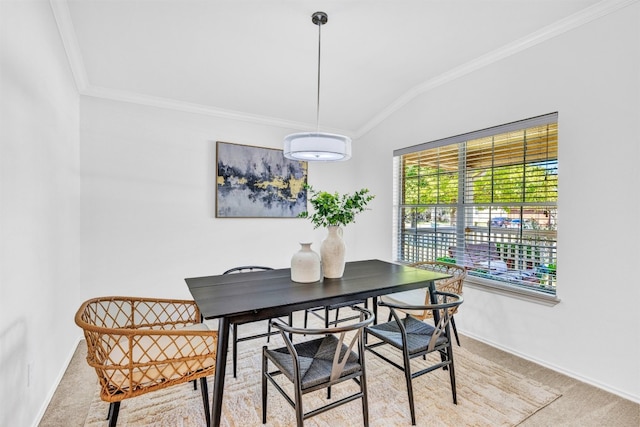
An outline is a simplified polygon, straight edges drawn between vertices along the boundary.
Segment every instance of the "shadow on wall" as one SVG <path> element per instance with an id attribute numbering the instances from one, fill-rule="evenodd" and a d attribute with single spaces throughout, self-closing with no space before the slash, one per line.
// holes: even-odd
<path id="1" fill-rule="evenodd" d="M 29 383 L 27 361 L 27 326 L 25 320 L 19 319 L 0 332 L 0 387 L 0 401 L 3 409 L 0 413 L 0 426 L 14 426 L 27 425 L 34 420 L 26 419 L 25 411 L 20 411 L 20 407 L 24 407 L 28 399 L 28 389 Z"/>

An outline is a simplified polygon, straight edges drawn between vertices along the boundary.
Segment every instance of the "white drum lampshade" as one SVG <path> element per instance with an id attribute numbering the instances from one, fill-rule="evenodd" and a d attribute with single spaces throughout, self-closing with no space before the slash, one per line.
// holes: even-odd
<path id="1" fill-rule="evenodd" d="M 303 161 L 345 161 L 351 159 L 351 138 L 342 135 L 314 132 L 316 133 L 305 132 L 287 135 L 284 140 L 284 156 L 289 159 Z"/>

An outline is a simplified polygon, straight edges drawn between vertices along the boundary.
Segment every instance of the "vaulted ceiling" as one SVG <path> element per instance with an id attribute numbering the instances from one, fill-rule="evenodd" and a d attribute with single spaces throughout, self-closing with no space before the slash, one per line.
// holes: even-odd
<path id="1" fill-rule="evenodd" d="M 318 52 L 318 27 L 310 21 L 315 11 L 326 11 L 329 21 L 322 28 L 320 130 L 345 133 L 357 138 L 415 96 L 465 74 L 577 27 L 628 4 L 628 0 L 200 0 L 50 0 L 79 90 L 82 94 L 306 130 L 315 130 Z"/>

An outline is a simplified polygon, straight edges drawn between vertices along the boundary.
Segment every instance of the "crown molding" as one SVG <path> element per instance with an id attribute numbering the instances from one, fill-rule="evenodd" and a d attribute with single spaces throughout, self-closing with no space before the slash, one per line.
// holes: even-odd
<path id="1" fill-rule="evenodd" d="M 316 128 L 316 124 L 297 122 L 270 117 L 229 110 L 219 109 L 209 106 L 170 99 L 150 96 L 134 92 L 117 90 L 93 85 L 89 82 L 69 10 L 67 0 L 49 0 L 78 91 L 80 95 L 167 109 L 210 116 L 290 129 L 294 131 L 303 131 Z M 336 128 L 322 127 L 321 131 L 351 136 L 354 132 Z"/>
<path id="2" fill-rule="evenodd" d="M 129 103 L 190 113 L 193 113 L 227 119 L 283 128 L 289 128 L 293 130 L 307 131 L 316 129 L 316 125 L 312 124 L 285 120 L 271 117 L 256 115 L 230 110 L 218 109 L 205 105 L 140 94 L 129 91 L 123 91 L 90 85 L 88 85 L 81 93 L 81 95 L 109 100 Z M 326 132 L 343 134 L 351 136 L 352 132 L 340 129 L 321 127 L 321 131 Z"/>
<path id="3" fill-rule="evenodd" d="M 88 79 L 75 31 L 73 26 L 68 4 L 66 0 L 50 0 L 50 5 L 52 9 L 54 16 L 70 66 L 78 92 L 82 94 L 89 85 Z"/>
<path id="4" fill-rule="evenodd" d="M 558 21 L 515 41 L 466 63 L 412 88 L 375 116 L 355 133 L 355 138 L 360 138 L 377 126 L 402 107 L 418 96 L 435 88 L 441 86 L 496 62 L 520 52 L 576 28 L 591 22 L 639 1 L 640 0 L 603 0 L 583 10 Z"/>
<path id="5" fill-rule="evenodd" d="M 524 37 L 466 63 L 412 88 L 380 112 L 355 132 L 332 128 L 323 128 L 322 131 L 350 135 L 355 139 L 360 138 L 419 95 L 450 82 L 517 53 L 600 18 L 639 1 L 639 0 L 602 0 L 596 4 Z M 221 109 L 203 105 L 145 95 L 128 91 L 121 91 L 90 85 L 66 0 L 49 0 L 70 65 L 78 91 L 81 95 L 162 108 L 248 122 L 264 125 L 288 128 L 302 131 L 315 128 L 315 124 L 297 122 Z"/>

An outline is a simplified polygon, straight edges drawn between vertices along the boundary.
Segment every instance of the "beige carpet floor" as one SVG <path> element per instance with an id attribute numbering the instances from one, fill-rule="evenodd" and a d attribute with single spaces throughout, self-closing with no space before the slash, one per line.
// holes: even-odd
<path id="1" fill-rule="evenodd" d="M 470 352 L 463 347 L 454 347 L 456 369 L 458 405 L 452 403 L 448 372 L 439 370 L 414 379 L 414 387 L 418 426 L 515 426 L 560 397 L 559 392 Z M 124 401 L 120 411 L 118 426 L 162 426 L 193 427 L 205 425 L 200 391 L 194 391 L 192 384 L 185 384 Z M 223 412 L 223 426 L 261 426 L 260 349 L 264 342 L 258 340 L 241 343 L 239 347 L 238 378 L 230 376 L 231 362 L 228 363 Z M 367 352 L 367 362 L 370 426 L 411 425 L 403 373 Z M 308 420 L 304 425 L 315 426 L 341 426 L 362 425 L 361 401 L 355 401 Z M 268 426 L 295 426 L 294 411 L 270 385 L 268 399 Z M 101 427 L 107 425 L 106 418 L 108 404 L 100 400 L 96 389 L 84 427 Z M 305 411 L 326 402 L 326 394 L 321 391 L 305 396 Z M 333 399 L 357 387 L 352 381 L 333 389 Z M 246 333 L 265 325 L 253 324 L 241 329 Z M 272 346 L 281 345 L 281 340 L 272 338 Z M 214 379 L 209 378 L 209 389 L 211 394 Z M 425 361 L 414 360 L 416 368 Z"/>

